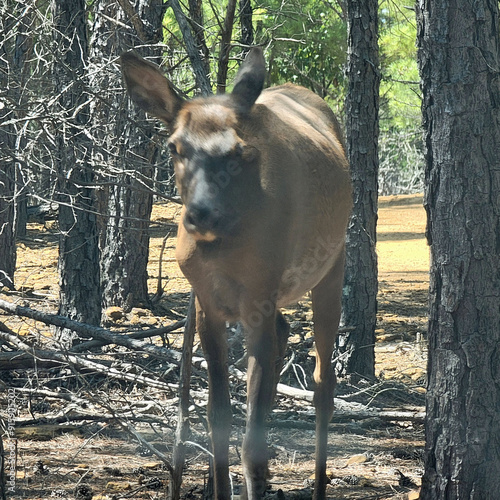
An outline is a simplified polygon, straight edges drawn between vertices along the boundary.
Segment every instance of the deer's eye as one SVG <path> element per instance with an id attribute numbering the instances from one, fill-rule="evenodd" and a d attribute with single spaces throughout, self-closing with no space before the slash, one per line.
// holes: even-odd
<path id="1" fill-rule="evenodd" d="M 169 142 L 167 146 L 171 155 L 173 156 L 178 155 L 178 152 L 176 144 L 172 142 Z"/>

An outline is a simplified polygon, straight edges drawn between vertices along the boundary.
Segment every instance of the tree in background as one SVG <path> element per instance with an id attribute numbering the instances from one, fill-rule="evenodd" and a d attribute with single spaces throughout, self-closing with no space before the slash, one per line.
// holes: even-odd
<path id="1" fill-rule="evenodd" d="M 9 155 L 9 151 L 13 144 L 14 137 L 11 128 L 6 126 L 5 122 L 12 118 L 12 110 L 5 96 L 0 94 L 0 123 L 5 123 L 0 128 L 0 249 L 0 287 L 5 286 L 10 289 L 14 289 L 14 275 L 16 259 L 14 212 L 15 174 L 15 169 L 12 159 Z M 5 49 L 3 45 L 0 48 L 0 87 L 4 93 L 3 89 L 8 89 L 8 74 L 5 62 Z"/>
<path id="2" fill-rule="evenodd" d="M 15 144 L 15 128 L 8 123 L 16 118 L 12 94 L 13 78 L 11 72 L 13 48 L 14 44 L 12 40 L 4 37 L 0 41 L 0 182 L 0 287 L 5 286 L 10 289 L 14 289 L 14 274 L 16 262 L 15 221 L 14 217 L 15 211 L 15 166 L 11 153 Z M 16 19 L 7 9 L 0 11 L 0 28 L 3 33 L 12 32 Z"/>
<path id="3" fill-rule="evenodd" d="M 88 135 L 89 116 L 89 97 L 85 90 L 84 78 L 88 59 L 87 16 L 85 0 L 53 0 L 52 17 L 54 25 L 54 42 L 58 50 L 53 66 L 55 103 L 58 120 L 55 133 L 56 150 L 54 159 L 58 173 L 57 196 L 59 207 L 59 258 L 60 296 L 59 313 L 73 319 L 95 325 L 100 324 L 101 310 L 101 300 L 99 276 L 99 257 L 93 181 L 94 173 L 90 163 L 93 144 Z M 63 330 L 60 337 L 63 342 L 71 345 L 74 336 L 71 332 Z"/>
<path id="4" fill-rule="evenodd" d="M 419 0 L 417 8 L 419 61 L 423 92 L 423 121 L 425 137 L 426 182 L 425 203 L 428 216 L 428 238 L 431 248 L 430 303 L 428 332 L 429 346 L 426 433 L 426 462 L 420 499 L 497 499 L 500 488 L 500 148 L 500 58 L 499 9 L 497 0 L 451 0 L 444 2 L 433 0 Z"/>
<path id="5" fill-rule="evenodd" d="M 24 91 L 27 86 L 27 81 L 30 76 L 30 71 L 31 65 L 29 61 L 33 53 L 33 44 L 32 29 L 34 21 L 34 5 L 29 3 L 22 8 L 17 16 L 18 21 L 16 29 L 15 45 L 12 64 L 12 72 L 15 77 L 15 82 L 12 88 L 16 106 L 18 110 L 17 117 L 22 119 L 26 114 L 26 98 Z M 24 169 L 21 162 L 17 161 L 15 165 L 16 196 L 15 211 L 15 229 L 17 238 L 24 238 L 26 235 L 27 213 L 27 192 L 28 183 L 26 178 Z M 27 141 L 27 137 L 22 127 L 18 127 L 16 134 L 16 141 L 15 148 L 17 157 L 21 156 L 20 154 L 26 147 Z"/>
<path id="6" fill-rule="evenodd" d="M 378 54 L 378 0 L 363 1 L 347 0 L 348 33 L 348 59 L 347 72 L 349 83 L 346 101 L 346 122 L 347 150 L 353 184 L 354 206 L 348 230 L 343 305 L 344 324 L 354 330 L 339 336 L 339 350 L 344 353 L 340 362 L 340 373 L 356 374 L 374 379 L 375 371 L 374 351 L 378 280 L 377 276 L 376 235 L 378 188 L 378 145 L 379 125 L 378 121 L 380 76 Z"/>
<path id="7" fill-rule="evenodd" d="M 162 50 L 156 44 L 162 40 L 162 23 L 164 8 L 162 0 L 149 0 L 136 7 L 128 0 L 112 2 L 97 2 L 94 8 L 91 48 L 91 86 L 99 99 L 94 100 L 92 107 L 93 139 L 96 144 L 93 162 L 102 184 L 99 197 L 101 217 L 101 270 L 103 307 L 120 306 L 127 310 L 134 306 L 148 304 L 147 267 L 149 248 L 149 224 L 153 200 L 152 186 L 154 175 L 154 165 L 161 162 L 157 141 L 152 140 L 158 132 L 157 124 L 147 119 L 144 113 L 131 105 L 121 90 L 121 78 L 116 62 L 118 56 L 123 52 L 137 46 L 144 56 L 149 56 L 158 62 Z"/>
<path id="8" fill-rule="evenodd" d="M 248 51 L 247 47 L 250 47 L 254 42 L 253 15 L 253 8 L 250 0 L 240 0 L 239 5 L 240 29 L 240 42 L 243 46 L 243 56 L 245 56 Z"/>

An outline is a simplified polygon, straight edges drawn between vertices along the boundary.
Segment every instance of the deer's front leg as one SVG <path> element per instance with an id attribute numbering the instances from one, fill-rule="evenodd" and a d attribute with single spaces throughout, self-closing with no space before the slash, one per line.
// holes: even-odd
<path id="1" fill-rule="evenodd" d="M 286 339 L 288 335 L 288 326 L 280 313 L 273 312 L 262 316 L 257 324 L 245 324 L 247 335 L 248 367 L 247 376 L 247 421 L 246 432 L 243 444 L 243 470 L 245 481 L 246 496 L 251 500 L 261 498 L 266 489 L 268 470 L 268 452 L 267 448 L 265 423 L 274 400 L 276 387 L 286 345 Z"/>
<path id="2" fill-rule="evenodd" d="M 229 464 L 228 457 L 229 439 L 231 430 L 232 414 L 230 399 L 228 375 L 228 360 L 225 322 L 202 310 L 198 300 L 196 304 L 197 316 L 197 329 L 202 345 L 208 368 L 209 398 L 207 413 L 213 454 L 214 479 L 215 499 L 226 500 L 231 498 L 229 475 Z"/>

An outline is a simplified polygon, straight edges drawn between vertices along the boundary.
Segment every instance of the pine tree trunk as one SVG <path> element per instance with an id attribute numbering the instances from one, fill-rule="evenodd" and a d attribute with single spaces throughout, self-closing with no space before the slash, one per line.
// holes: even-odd
<path id="1" fill-rule="evenodd" d="M 426 433 L 426 462 L 421 495 L 422 499 L 497 499 L 500 493 L 500 145 L 499 13 L 497 0 L 451 0 L 444 2 L 433 0 L 419 0 L 417 7 L 419 62 L 423 91 L 423 119 L 426 149 L 426 183 L 425 202 L 428 218 L 428 237 L 431 247 L 428 383 Z"/>
<path id="2" fill-rule="evenodd" d="M 378 50 L 378 0 L 347 0 L 348 28 L 348 63 L 347 72 L 349 80 L 348 92 L 346 100 L 346 120 L 347 152 L 350 164 L 353 184 L 354 206 L 348 230 L 345 280 L 344 285 L 343 316 L 345 325 L 354 329 L 351 333 L 339 335 L 339 350 L 344 353 L 339 371 L 342 374 L 358 374 L 368 378 L 374 378 L 374 336 L 376 322 L 378 281 L 377 274 L 377 257 L 375 253 L 378 194 L 378 136 L 379 86 L 380 80 Z"/>
<path id="3" fill-rule="evenodd" d="M 15 166 L 14 161 L 10 153 L 14 150 L 15 138 L 15 132 L 11 126 L 4 123 L 15 117 L 11 104 L 11 99 L 1 99 L 0 104 L 0 287 L 5 286 L 10 289 L 14 289 L 14 276 L 16 261 L 15 229 L 14 216 L 15 172 Z M 9 60 L 9 49 L 7 40 L 2 40 L 0 47 L 0 89 L 11 89 L 10 79 L 11 79 Z M 5 33 L 9 33 L 15 20 L 6 12 L 0 12 L 0 27 Z"/>
<path id="4" fill-rule="evenodd" d="M 125 92 L 116 91 L 121 87 L 121 77 L 115 62 L 120 53 L 137 45 L 154 44 L 161 40 L 164 6 L 161 0 L 148 0 L 135 7 L 129 2 L 102 2 L 97 5 L 94 21 L 92 47 L 92 65 L 96 75 L 93 85 L 102 98 L 93 108 L 94 135 L 98 143 L 94 160 L 101 168 L 104 185 L 100 198 L 101 212 L 106 214 L 102 221 L 101 234 L 101 270 L 104 307 L 120 306 L 127 310 L 136 305 L 148 305 L 147 270 L 149 247 L 149 227 L 153 198 L 151 187 L 153 176 L 153 166 L 159 151 L 152 139 L 156 132 L 157 123 L 146 119 L 144 113 L 129 103 Z M 143 56 L 155 57 L 162 52 L 156 47 L 143 47 L 139 50 Z M 131 25 L 128 30 L 116 28 L 119 23 Z"/>
<path id="5" fill-rule="evenodd" d="M 0 158 L 0 287 L 5 286 L 10 289 L 14 289 L 14 276 L 16 261 L 16 252 L 14 222 L 14 188 L 15 184 L 14 177 L 15 173 L 14 168 L 14 163 L 12 158 Z M 9 132 L 2 127 L 0 129 L 0 146 L 2 150 L 2 157 L 9 141 Z M 0 122 L 3 118 L 3 114 L 0 110 Z"/>
<path id="6" fill-rule="evenodd" d="M 59 179 L 58 190 L 60 239 L 59 244 L 60 305 L 59 313 L 73 319 L 95 325 L 100 323 L 101 301 L 99 275 L 99 257 L 96 218 L 92 185 L 94 176 L 90 161 L 92 145 L 86 135 L 86 128 L 89 124 L 89 109 L 82 79 L 84 74 L 88 49 L 85 0 L 53 0 L 54 39 L 59 49 L 58 58 L 53 69 L 54 89 L 58 99 L 60 118 L 56 134 L 57 150 L 56 150 Z M 63 330 L 59 336 L 61 341 L 68 345 L 72 343 L 75 337 L 73 333 Z"/>
<path id="7" fill-rule="evenodd" d="M 16 80 L 14 90 L 16 104 L 18 109 L 17 114 L 18 119 L 25 116 L 28 111 L 29 107 L 27 103 L 26 91 L 27 83 L 30 73 L 31 65 L 29 61 L 33 52 L 33 34 L 32 34 L 34 15 L 34 6 L 30 8 L 21 7 L 21 13 L 17 13 L 18 22 L 13 59 L 12 67 L 14 71 Z M 16 162 L 16 180 L 15 229 L 17 239 L 26 237 L 28 191 L 26 175 L 26 169 L 21 162 Z M 22 156 L 26 146 L 27 140 L 26 133 L 23 126 L 16 134 L 16 144 L 15 146 L 16 156 Z"/>
<path id="8" fill-rule="evenodd" d="M 210 65 L 210 52 L 207 46 L 205 36 L 205 24 L 204 20 L 202 0 L 188 0 L 189 12 L 189 19 L 191 27 L 203 67 L 204 74 L 209 78 L 211 72 Z"/>

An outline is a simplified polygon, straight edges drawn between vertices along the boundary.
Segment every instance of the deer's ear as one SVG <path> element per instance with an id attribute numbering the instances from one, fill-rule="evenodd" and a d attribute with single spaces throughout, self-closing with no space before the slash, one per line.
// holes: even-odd
<path id="1" fill-rule="evenodd" d="M 133 52 L 125 52 L 120 58 L 121 69 L 127 90 L 132 100 L 142 109 L 148 113 L 164 121 L 170 125 L 175 119 L 182 105 L 183 100 L 176 92 L 171 83 L 162 73 L 158 67 L 154 64 L 145 60 Z"/>
<path id="2" fill-rule="evenodd" d="M 259 96 L 264 86 L 266 75 L 265 59 L 261 48 L 255 47 L 250 50 L 245 59 L 237 74 L 233 90 L 231 94 L 236 100 L 240 113 L 248 113 Z"/>

